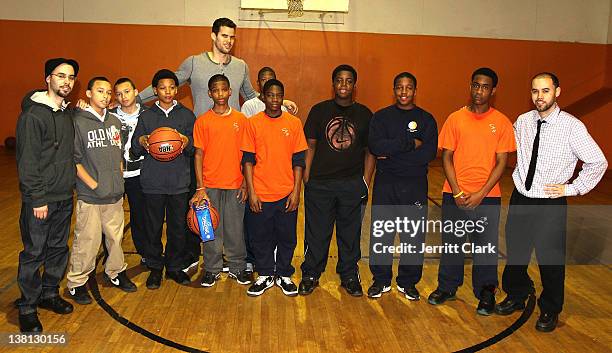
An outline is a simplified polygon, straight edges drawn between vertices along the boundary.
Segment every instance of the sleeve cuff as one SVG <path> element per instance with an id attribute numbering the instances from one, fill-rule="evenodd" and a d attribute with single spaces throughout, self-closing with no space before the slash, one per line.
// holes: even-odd
<path id="1" fill-rule="evenodd" d="M 575 196 L 579 195 L 579 193 L 575 186 L 572 184 L 567 184 L 565 188 L 565 196 Z"/>
<path id="2" fill-rule="evenodd" d="M 243 154 L 241 164 L 251 163 L 254 166 L 256 163 L 255 153 L 243 151 Z"/>
<path id="3" fill-rule="evenodd" d="M 293 154 L 292 159 L 292 167 L 294 167 L 298 166 L 304 168 L 305 168 L 305 151 L 300 151 L 302 152 L 297 152 Z"/>
<path id="4" fill-rule="evenodd" d="M 32 207 L 35 208 L 41 207 L 47 205 L 48 203 L 46 199 L 44 198 L 40 198 L 42 199 L 33 199 L 32 202 Z"/>

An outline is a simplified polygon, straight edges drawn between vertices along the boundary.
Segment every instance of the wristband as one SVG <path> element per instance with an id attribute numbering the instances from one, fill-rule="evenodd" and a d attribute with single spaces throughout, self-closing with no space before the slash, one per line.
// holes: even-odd
<path id="1" fill-rule="evenodd" d="M 201 188 L 196 188 L 196 191 L 205 190 L 205 187 L 199 187 Z"/>
<path id="2" fill-rule="evenodd" d="M 456 198 L 454 199 L 458 198 L 464 194 L 463 190 L 462 192 L 461 190 L 458 194 L 454 195 L 453 194 L 453 198 Z"/>

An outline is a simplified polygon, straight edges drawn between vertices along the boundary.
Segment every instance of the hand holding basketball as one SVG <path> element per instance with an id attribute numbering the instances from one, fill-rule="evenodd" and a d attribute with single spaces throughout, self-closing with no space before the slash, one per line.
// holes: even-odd
<path id="1" fill-rule="evenodd" d="M 200 206 L 204 200 L 210 202 L 209 196 L 207 195 L 206 190 L 207 189 L 203 188 L 199 190 L 196 190 L 196 192 L 193 196 L 189 202 L 190 205 L 195 204 L 196 206 Z"/>
<path id="2" fill-rule="evenodd" d="M 144 135 L 140 137 L 139 140 L 138 140 L 142 147 L 143 146 L 147 152 L 149 152 L 149 145 L 148 141 L 149 135 Z"/>
<path id="3" fill-rule="evenodd" d="M 189 142 L 189 138 L 188 137 L 184 135 L 179 133 L 182 143 L 183 143 L 181 149 L 183 149 L 188 146 Z"/>
<path id="4" fill-rule="evenodd" d="M 193 233 L 198 234 L 200 233 L 199 223 L 198 222 L 196 213 L 193 207 L 190 207 L 187 216 L 187 223 L 188 227 Z M 209 210 L 213 229 L 217 229 L 218 225 L 219 225 L 220 217 L 219 213 L 215 207 L 209 204 Z"/>
<path id="5" fill-rule="evenodd" d="M 185 146 L 185 139 L 189 140 L 187 137 L 181 134 L 175 129 L 168 127 L 160 127 L 151 132 L 147 140 L 149 154 L 155 159 L 162 162 L 166 162 L 171 161 L 181 155 Z"/>

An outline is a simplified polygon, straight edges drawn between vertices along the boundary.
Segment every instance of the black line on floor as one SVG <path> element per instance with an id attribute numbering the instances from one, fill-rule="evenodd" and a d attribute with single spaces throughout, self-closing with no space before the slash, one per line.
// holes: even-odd
<path id="1" fill-rule="evenodd" d="M 431 197 L 429 196 L 428 195 L 428 199 L 435 205 L 440 208 L 441 208 L 441 204 L 437 201 Z"/>
<path id="2" fill-rule="evenodd" d="M 88 281 L 89 286 L 93 297 L 99 306 L 116 321 L 133 331 L 142 335 L 158 343 L 183 351 L 193 353 L 210 353 L 208 352 L 187 346 L 162 337 L 153 333 L 130 321 L 122 316 L 111 307 L 101 296 L 95 276 L 91 276 Z M 472 346 L 455 352 L 456 353 L 467 353 L 476 352 L 491 346 L 511 335 L 528 321 L 534 310 L 535 306 L 535 295 L 530 295 L 527 305 L 521 316 L 510 326 L 496 335 L 482 342 Z M 437 207 L 441 208 L 440 204 L 430 197 L 427 198 Z M 131 224 L 127 223 L 124 228 L 124 235 L 129 229 Z M 500 253 L 503 259 L 505 255 Z M 103 257 L 99 256 L 98 261 Z M 368 258 L 367 255 L 362 258 Z"/>
<path id="3" fill-rule="evenodd" d="M 88 284 L 93 297 L 99 306 L 116 321 L 133 331 L 142 335 L 156 342 L 181 351 L 193 353 L 210 353 L 210 352 L 201 350 L 184 345 L 162 337 L 145 329 L 126 318 L 122 316 L 109 305 L 102 297 L 95 276 L 90 276 L 88 280 Z M 98 256 L 96 263 L 102 258 Z"/>
<path id="4" fill-rule="evenodd" d="M 522 314 L 514 323 L 504 330 L 496 335 L 482 342 L 472 346 L 455 352 L 456 353 L 468 353 L 477 352 L 493 345 L 499 342 L 512 334 L 525 324 L 533 313 L 535 306 L 536 299 L 533 294 L 529 296 L 527 304 Z"/>

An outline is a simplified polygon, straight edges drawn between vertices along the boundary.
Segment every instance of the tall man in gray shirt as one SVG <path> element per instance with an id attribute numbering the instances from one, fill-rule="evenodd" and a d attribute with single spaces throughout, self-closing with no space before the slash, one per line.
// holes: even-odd
<path id="1" fill-rule="evenodd" d="M 257 94 L 252 85 L 249 78 L 249 68 L 245 61 L 230 54 L 235 42 L 236 23 L 227 18 L 219 18 L 214 21 L 211 34 L 212 44 L 211 51 L 193 55 L 185 59 L 175 73 L 179 80 L 179 86 L 187 82 L 190 84 L 194 103 L 194 112 L 197 118 L 213 106 L 213 101 L 208 95 L 208 81 L 214 74 L 221 74 L 229 78 L 231 88 L 239 90 L 240 95 L 246 100 L 254 98 Z M 137 96 L 143 102 L 147 102 L 156 98 L 150 85 Z M 229 105 L 234 109 L 240 112 L 239 94 L 233 94 L 229 100 Z M 284 103 L 292 112 L 296 112 L 295 103 L 285 99 Z"/>

